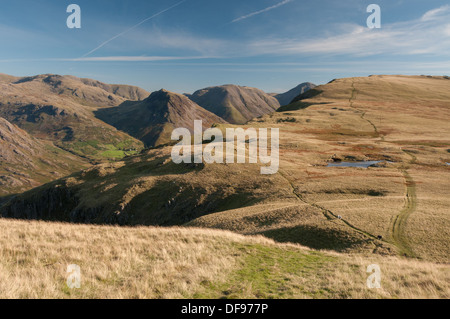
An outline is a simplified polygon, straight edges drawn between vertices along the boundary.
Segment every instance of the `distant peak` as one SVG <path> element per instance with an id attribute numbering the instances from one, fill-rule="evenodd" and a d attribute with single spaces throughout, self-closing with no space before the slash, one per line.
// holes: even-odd
<path id="1" fill-rule="evenodd" d="M 151 94 L 149 98 L 153 96 L 153 97 L 158 96 L 169 96 L 167 97 L 176 96 L 183 96 L 183 97 L 185 96 L 165 89 L 161 89 L 158 91 L 156 91 Z"/>
<path id="2" fill-rule="evenodd" d="M 165 89 L 162 89 L 158 91 L 155 91 L 148 96 L 144 101 L 146 101 L 152 103 L 157 102 L 157 101 L 166 103 L 167 102 L 171 101 L 175 101 L 178 103 L 185 103 L 190 102 L 189 98 L 184 95 L 183 95 L 169 91 Z"/>

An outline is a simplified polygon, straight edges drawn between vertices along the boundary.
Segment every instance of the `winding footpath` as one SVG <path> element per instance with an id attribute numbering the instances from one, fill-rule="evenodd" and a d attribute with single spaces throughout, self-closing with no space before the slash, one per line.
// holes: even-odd
<path id="1" fill-rule="evenodd" d="M 403 152 L 411 157 L 411 159 L 408 163 L 404 163 L 399 169 L 404 177 L 406 188 L 405 203 L 403 208 L 398 215 L 393 218 L 390 227 L 390 234 L 394 244 L 399 250 L 401 255 L 409 257 L 416 257 L 408 241 L 406 234 L 406 227 L 408 218 L 413 214 L 417 207 L 416 183 L 409 173 L 408 171 L 411 165 L 415 164 L 417 159 L 415 155 L 408 151 L 402 149 Z M 354 106 L 354 101 L 357 95 L 357 90 L 355 86 L 355 81 L 352 81 L 352 93 L 349 102 L 350 107 L 361 113 L 361 119 L 365 120 L 374 128 L 375 136 L 379 138 L 383 141 L 385 140 L 384 136 L 380 134 L 378 129 L 374 123 L 366 118 L 365 117 L 366 113 Z"/>
<path id="2" fill-rule="evenodd" d="M 406 164 L 405 161 L 399 169 L 402 174 L 405 181 L 406 188 L 405 203 L 403 208 L 398 215 L 393 217 L 389 228 L 392 241 L 391 242 L 398 248 L 401 255 L 408 257 L 417 257 L 411 248 L 406 233 L 406 228 L 409 217 L 413 214 L 417 207 L 416 183 L 411 176 L 408 171 L 412 165 L 416 163 L 417 159 L 415 155 L 409 151 L 401 149 L 401 151 L 412 158 Z M 321 206 L 316 203 L 307 201 L 302 195 L 297 192 L 294 183 L 289 179 L 288 175 L 280 170 L 279 173 L 290 185 L 292 192 L 296 197 L 300 201 L 315 208 L 319 209 L 327 220 L 336 220 L 341 222 L 353 230 L 365 236 L 374 241 L 375 245 L 377 246 L 378 237 L 353 225 L 349 222 L 327 209 Z M 353 105 L 358 93 L 355 85 L 355 81 L 352 81 L 352 92 L 349 101 L 349 106 L 360 114 L 361 119 L 369 123 L 373 128 L 375 133 L 375 137 L 381 140 L 377 142 L 385 142 L 385 137 L 379 131 L 376 125 L 371 121 L 365 117 L 366 113 Z M 385 240 L 380 240 L 385 242 Z"/>
<path id="3" fill-rule="evenodd" d="M 399 249 L 402 255 L 409 257 L 416 257 L 416 256 L 410 246 L 405 232 L 408 218 L 413 214 L 417 207 L 416 183 L 411 176 L 408 171 L 411 165 L 415 163 L 417 158 L 410 152 L 403 150 L 402 151 L 411 157 L 410 163 L 403 165 L 400 169 L 404 177 L 406 186 L 406 195 L 405 204 L 403 208 L 399 214 L 393 220 L 390 228 L 391 236 L 395 244 Z"/>
<path id="4" fill-rule="evenodd" d="M 342 218 L 339 218 L 336 214 L 329 210 L 315 203 L 310 202 L 306 200 L 297 192 L 293 183 L 286 175 L 285 173 L 281 172 L 281 170 L 280 169 L 279 174 L 290 184 L 292 191 L 292 193 L 302 202 L 306 204 L 315 208 L 319 209 L 327 220 L 337 220 L 343 223 L 350 228 L 355 231 L 371 239 L 375 240 L 378 238 L 377 237 L 353 225 L 349 222 Z"/>

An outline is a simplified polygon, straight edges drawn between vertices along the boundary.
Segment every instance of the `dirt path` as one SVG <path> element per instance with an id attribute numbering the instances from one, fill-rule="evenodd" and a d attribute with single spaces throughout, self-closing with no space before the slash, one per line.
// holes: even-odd
<path id="1" fill-rule="evenodd" d="M 408 170 L 412 164 L 416 163 L 416 157 L 410 152 L 403 150 L 402 151 L 410 156 L 411 160 L 407 164 L 403 164 L 400 170 L 405 180 L 406 188 L 405 205 L 401 211 L 391 222 L 390 231 L 394 245 L 399 249 L 401 254 L 410 257 L 416 257 L 409 245 L 405 232 L 407 221 L 411 214 L 415 211 L 417 206 L 416 185 Z M 304 199 L 302 195 L 297 192 L 295 186 L 288 176 L 280 170 L 279 173 L 291 186 L 293 194 L 302 202 L 318 209 L 323 213 L 324 217 L 330 220 L 337 220 L 343 223 L 350 228 L 355 231 L 366 236 L 371 239 L 378 240 L 377 236 L 375 236 L 353 225 L 344 219 L 340 219 L 336 214 L 317 203 L 310 202 Z M 349 106 L 357 112 L 363 120 L 367 122 L 373 127 L 375 134 L 375 138 L 380 138 L 380 142 L 384 142 L 384 137 L 379 131 L 376 125 L 371 121 L 365 118 L 366 113 L 354 106 L 354 101 L 356 98 L 358 93 L 353 80 L 352 82 L 352 93 L 349 99 Z"/>
<path id="2" fill-rule="evenodd" d="M 333 220 L 340 221 L 348 227 L 357 232 L 373 240 L 378 240 L 378 237 L 353 225 L 345 219 L 341 218 L 336 214 L 322 206 L 317 203 L 310 202 L 304 199 L 302 195 L 297 192 L 295 186 L 292 181 L 288 178 L 287 174 L 283 173 L 280 169 L 279 174 L 290 184 L 293 194 L 302 202 L 318 209 L 319 209 L 327 220 Z M 349 106 L 353 109 L 360 114 L 361 119 L 369 123 L 373 128 L 377 137 L 380 137 L 378 129 L 374 123 L 369 120 L 365 118 L 366 113 L 360 110 L 354 106 L 354 101 L 357 95 L 357 90 L 355 86 L 355 82 L 352 80 L 352 93 L 349 99 Z M 383 136 L 380 140 L 384 140 Z"/>
<path id="3" fill-rule="evenodd" d="M 398 215 L 393 218 L 390 227 L 390 233 L 393 241 L 400 251 L 401 254 L 410 257 L 415 257 L 415 255 L 409 244 L 405 233 L 407 221 L 411 214 L 415 211 L 417 206 L 416 185 L 414 180 L 408 172 L 409 167 L 416 162 L 417 158 L 410 152 L 403 150 L 401 150 L 412 158 L 407 164 L 403 164 L 400 170 L 405 180 L 406 187 L 405 204 L 403 208 Z M 357 92 L 354 81 L 352 81 L 352 93 L 349 102 L 350 107 L 361 113 L 361 118 L 369 123 L 373 128 L 377 137 L 383 141 L 385 140 L 384 136 L 380 134 L 376 125 L 371 121 L 365 118 L 366 113 L 354 106 L 354 101 L 357 95 Z"/>
<path id="4" fill-rule="evenodd" d="M 331 211 L 321 206 L 316 203 L 310 202 L 304 199 L 303 196 L 298 193 L 292 181 L 286 176 L 288 174 L 283 173 L 280 169 L 279 173 L 290 185 L 293 193 L 300 201 L 313 207 L 319 209 L 327 220 L 334 220 L 342 222 L 353 230 L 370 238 L 371 239 L 378 239 L 377 237 L 359 228 L 358 228 L 347 221 L 345 219 L 341 218 L 337 215 Z"/>
<path id="5" fill-rule="evenodd" d="M 417 203 L 416 186 L 415 182 L 411 176 L 408 171 L 411 165 L 415 163 L 417 158 L 410 152 L 403 150 L 402 151 L 411 157 L 411 159 L 408 164 L 402 166 L 400 169 L 404 177 L 406 186 L 406 195 L 405 204 L 399 215 L 395 216 L 392 222 L 390 227 L 391 233 L 392 238 L 395 244 L 400 250 L 401 254 L 410 257 L 416 257 L 413 251 L 410 246 L 405 232 L 407 224 L 407 220 L 416 209 L 417 207 Z"/>
<path id="6" fill-rule="evenodd" d="M 369 123 L 372 127 L 375 133 L 375 137 L 377 138 L 381 138 L 382 141 L 384 141 L 384 136 L 380 134 L 378 129 L 376 125 L 370 120 L 366 118 L 365 119 L 366 114 L 367 113 L 363 111 L 354 106 L 354 102 L 357 96 L 357 90 L 355 86 L 355 81 L 352 81 L 352 92 L 351 96 L 349 100 L 349 107 L 353 109 L 360 113 L 360 118 L 365 121 Z"/>

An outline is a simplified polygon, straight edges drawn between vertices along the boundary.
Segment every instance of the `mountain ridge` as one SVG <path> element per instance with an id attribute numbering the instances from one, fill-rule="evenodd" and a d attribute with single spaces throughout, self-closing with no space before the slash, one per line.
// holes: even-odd
<path id="1" fill-rule="evenodd" d="M 144 142 L 148 146 L 156 146 L 170 142 L 172 130 L 176 128 L 186 128 L 193 132 L 193 128 L 194 120 L 203 120 L 203 129 L 209 128 L 216 123 L 226 123 L 223 119 L 206 110 L 185 96 L 162 89 L 154 92 L 150 96 L 142 101 L 133 103 L 126 103 L 119 107 L 100 110 L 96 112 L 97 116 L 104 121 Z"/>
<path id="2" fill-rule="evenodd" d="M 250 120 L 275 111 L 280 107 L 278 100 L 259 89 L 250 87 L 234 85 L 230 85 L 214 86 L 201 89 L 188 96 L 191 100 L 207 110 L 221 117 L 228 122 L 232 124 L 244 124 Z"/>
<path id="3" fill-rule="evenodd" d="M 0 81 L 0 116 L 23 129 L 33 136 L 37 138 L 55 143 L 59 147 L 78 155 L 93 160 L 106 159 L 110 156 L 117 157 L 123 156 L 126 149 L 142 149 L 142 143 L 128 135 L 97 119 L 93 112 L 98 109 L 122 104 L 129 97 L 141 98 L 145 91 L 136 87 L 126 86 L 110 86 L 97 81 L 82 79 L 76 77 L 46 74 L 34 76 L 17 78 L 2 76 L 8 80 Z"/>
<path id="4" fill-rule="evenodd" d="M 275 94 L 273 95 L 279 102 L 281 106 L 284 106 L 292 103 L 293 100 L 298 96 L 316 87 L 316 85 L 310 82 L 305 82 L 300 84 L 294 88 L 284 93 L 279 94 Z"/>

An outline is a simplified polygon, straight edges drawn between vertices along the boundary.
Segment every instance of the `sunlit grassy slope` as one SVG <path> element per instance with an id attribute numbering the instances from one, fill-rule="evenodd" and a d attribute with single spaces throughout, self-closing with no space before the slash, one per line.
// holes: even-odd
<path id="1" fill-rule="evenodd" d="M 450 200 L 448 196 L 450 176 L 450 168 L 447 164 L 450 160 L 450 79 L 443 77 L 373 76 L 366 78 L 353 78 L 337 80 L 308 92 L 295 103 L 283 108 L 277 113 L 253 121 L 247 124 L 252 127 L 279 126 L 281 137 L 281 163 L 280 174 L 292 188 L 297 198 L 297 205 L 284 205 L 290 207 L 255 207 L 251 210 L 245 209 L 208 215 L 193 221 L 190 225 L 234 230 L 244 234 L 263 234 L 277 240 L 301 243 L 316 248 L 339 249 L 346 245 L 355 247 L 355 238 L 360 235 L 366 239 L 372 236 L 383 236 L 383 242 L 393 244 L 397 253 L 407 256 L 449 262 L 450 254 Z M 346 161 L 367 160 L 384 160 L 380 165 L 368 169 L 354 168 L 325 167 L 333 159 Z M 343 227 L 338 233 L 333 232 L 335 225 Z M 346 232 L 352 233 L 352 239 L 342 235 Z M 341 245 L 333 244 L 337 240 Z"/>
<path id="2" fill-rule="evenodd" d="M 171 147 L 164 147 L 114 163 L 99 165 L 65 179 L 40 187 L 13 199 L 0 209 L 0 215 L 10 217 L 93 223 L 117 223 L 123 225 L 181 225 L 228 230 L 247 235 L 263 235 L 278 242 L 299 244 L 315 249 L 324 249 L 348 253 L 371 253 L 384 256 L 402 256 L 443 263 L 449 263 L 450 200 L 448 194 L 450 175 L 450 167 L 445 163 L 450 162 L 450 80 L 443 77 L 375 76 L 366 78 L 351 78 L 337 80 L 309 91 L 296 102 L 275 113 L 254 120 L 241 127 L 267 128 L 275 127 L 280 129 L 280 170 L 276 175 L 264 176 L 260 174 L 259 165 L 239 164 L 230 165 L 220 164 L 176 165 L 170 159 Z M 377 167 L 363 168 L 326 167 L 331 160 L 384 160 Z"/>
<path id="3" fill-rule="evenodd" d="M 122 227 L 88 226 L 68 224 L 18 221 L 2 219 L 0 225 L 0 298 L 449 298 L 450 273 L 447 266 L 396 257 L 383 257 L 378 255 L 364 256 L 313 251 L 300 246 L 279 244 L 262 237 L 246 237 L 229 232 L 214 230 L 182 228 Z M 381 269 L 381 289 L 371 289 L 367 288 L 367 266 L 377 263 Z M 67 267 L 74 264 L 81 267 L 81 289 L 69 289 L 67 285 Z"/>

